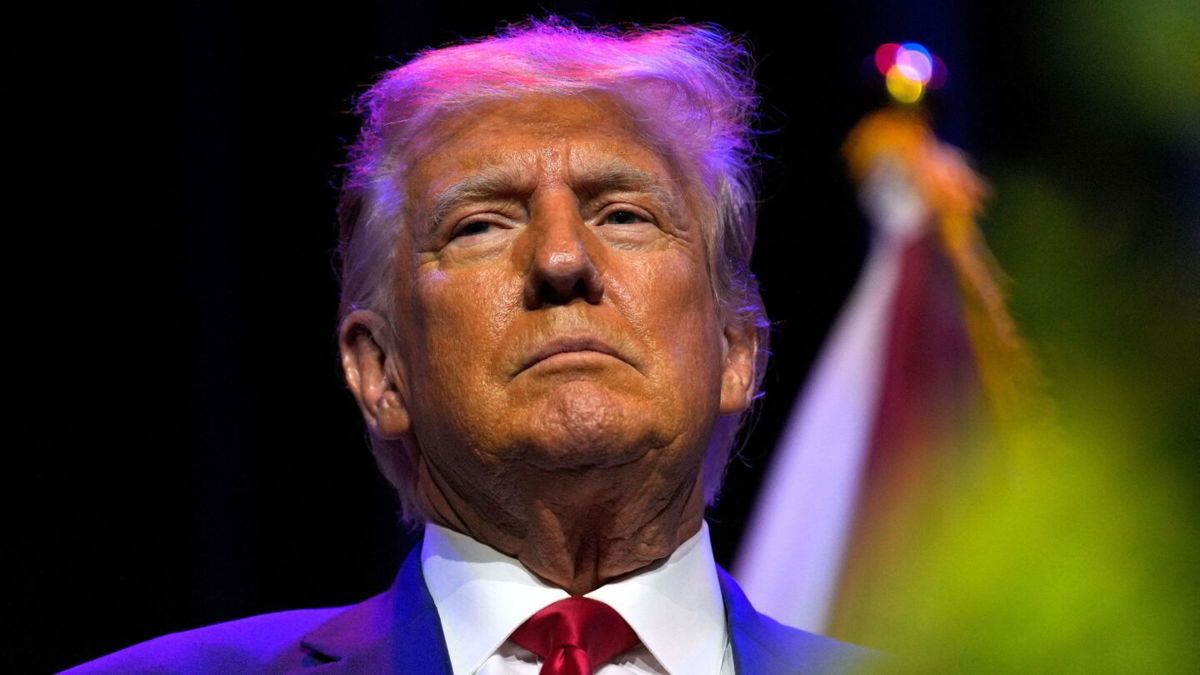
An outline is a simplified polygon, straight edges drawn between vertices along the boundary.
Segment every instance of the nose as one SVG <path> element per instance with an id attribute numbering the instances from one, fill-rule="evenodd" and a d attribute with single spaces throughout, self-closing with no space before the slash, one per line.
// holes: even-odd
<path id="1" fill-rule="evenodd" d="M 529 310 L 546 306 L 567 304 L 579 298 L 592 305 L 601 302 L 604 290 L 603 278 L 598 267 L 598 242 L 580 216 L 574 194 L 566 198 L 546 199 L 536 210 L 530 233 L 534 240 L 525 289 L 525 305 Z"/>

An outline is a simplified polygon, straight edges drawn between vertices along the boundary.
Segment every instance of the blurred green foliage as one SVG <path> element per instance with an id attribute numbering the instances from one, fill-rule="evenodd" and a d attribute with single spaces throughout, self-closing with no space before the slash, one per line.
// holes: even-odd
<path id="1" fill-rule="evenodd" d="M 1109 111 L 1115 116 L 1162 134 L 1171 134 L 1200 125 L 1200 6 L 1193 0 L 1076 0 L 1069 2 L 1044 3 L 1041 7 L 1040 32 L 1035 43 L 1051 75 L 1071 98 L 1095 112 Z"/>
<path id="2" fill-rule="evenodd" d="M 955 472 L 939 495 L 928 495 L 918 516 L 924 527 L 910 551 L 895 556 L 895 592 L 877 599 L 882 604 L 877 625 L 866 627 L 869 641 L 895 655 L 882 670 L 905 673 L 986 672 L 1191 673 L 1200 658 L 1200 643 L 1195 639 L 1200 547 L 1185 479 L 1128 451 L 1138 440 L 1112 433 L 1113 425 L 1099 418 L 1079 428 L 1065 428 L 1060 440 L 1032 434 L 1001 452 L 979 453 L 973 473 Z"/>

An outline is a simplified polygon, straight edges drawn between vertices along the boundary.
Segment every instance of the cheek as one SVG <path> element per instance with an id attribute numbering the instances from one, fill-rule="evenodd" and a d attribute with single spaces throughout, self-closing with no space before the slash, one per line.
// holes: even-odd
<path id="1" fill-rule="evenodd" d="M 480 376 L 480 369 L 489 366 L 498 355 L 497 349 L 505 328 L 519 309 L 520 294 L 514 292 L 511 281 L 495 271 L 465 270 L 435 270 L 419 276 L 414 289 L 416 311 L 425 349 L 425 358 L 431 366 L 429 377 L 436 382 L 466 384 L 476 382 Z"/>
<path id="2" fill-rule="evenodd" d="M 666 251 L 657 260 L 649 259 L 636 265 L 631 278 L 637 281 L 628 290 L 628 295 L 643 309 L 639 313 L 639 321 L 648 338 L 659 347 L 658 352 L 667 356 L 678 380 L 685 380 L 692 386 L 711 388 L 720 380 L 721 346 L 720 324 L 706 269 L 689 257 Z"/>

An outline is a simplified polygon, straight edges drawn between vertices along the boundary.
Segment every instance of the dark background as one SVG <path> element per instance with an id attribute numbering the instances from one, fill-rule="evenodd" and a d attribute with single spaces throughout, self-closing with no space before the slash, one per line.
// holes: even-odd
<path id="1" fill-rule="evenodd" d="M 319 9 L 215 0 L 137 5 L 20 3 L 6 11 L 4 89 L 10 121 L 5 293 L 12 309 L 6 332 L 8 497 L 9 614 L 20 618 L 17 670 L 55 670 L 160 634 L 261 612 L 356 602 L 386 587 L 413 538 L 396 525 L 394 499 L 375 469 L 335 355 L 334 205 L 344 147 L 357 131 L 351 102 L 376 75 L 423 47 L 490 33 L 499 22 L 551 11 L 584 21 L 712 21 L 746 37 L 757 60 L 763 100 L 760 145 L 765 182 L 756 268 L 775 327 L 773 361 L 757 429 L 730 470 L 723 501 L 711 517 L 718 562 L 730 565 L 757 483 L 807 369 L 862 261 L 867 235 L 836 152 L 846 132 L 862 114 L 884 102 L 881 87 L 862 64 L 881 41 L 920 40 L 951 67 L 951 84 L 933 104 L 940 132 L 1002 178 L 1014 167 L 1040 166 L 1079 199 L 1106 199 L 1129 212 L 1133 244 L 1182 270 L 1162 287 L 1196 289 L 1187 264 L 1197 253 L 1197 135 L 1135 129 L 1100 102 L 1088 108 L 1068 86 L 1073 60 L 1049 68 L 1046 54 L 1063 49 L 1040 2 L 1021 0 L 991 6 L 937 1 L 800 3 L 785 17 L 750 3 L 575 2 L 551 3 L 374 2 L 329 4 Z M 1183 462 L 1197 426 L 1191 423 L 1165 453 Z M 1030 323 L 1059 311 L 1029 302 Z"/>

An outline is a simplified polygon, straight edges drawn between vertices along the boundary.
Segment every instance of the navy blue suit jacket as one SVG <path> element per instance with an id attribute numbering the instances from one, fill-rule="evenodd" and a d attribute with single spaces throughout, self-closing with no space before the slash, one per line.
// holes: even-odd
<path id="1" fill-rule="evenodd" d="M 390 590 L 350 607 L 288 611 L 258 616 L 160 637 L 66 671 L 72 675 L 123 673 L 235 674 L 240 673 L 414 673 L 422 675 L 452 675 L 438 615 L 422 575 L 419 548 L 408 556 Z M 737 675 L 849 672 L 866 663 L 872 656 L 867 650 L 787 627 L 756 612 L 731 577 L 721 569 L 719 574 Z"/>

